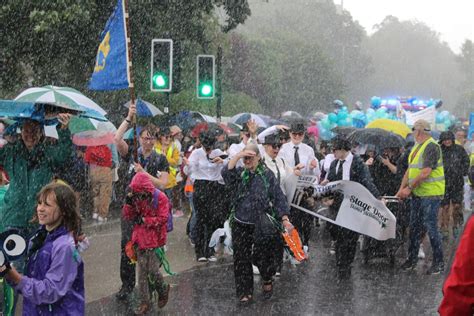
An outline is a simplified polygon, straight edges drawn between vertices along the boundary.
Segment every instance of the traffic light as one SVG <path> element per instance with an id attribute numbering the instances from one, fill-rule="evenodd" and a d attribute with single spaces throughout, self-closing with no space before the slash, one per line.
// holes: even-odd
<path id="1" fill-rule="evenodd" d="M 196 81 L 197 97 L 199 99 L 213 99 L 215 95 L 215 59 L 214 55 L 198 55 L 197 58 L 197 83 Z"/>
<path id="2" fill-rule="evenodd" d="M 160 92 L 171 92 L 172 88 L 173 48 L 173 40 L 169 39 L 153 39 L 151 49 L 151 66 L 150 85 L 151 91 Z"/>

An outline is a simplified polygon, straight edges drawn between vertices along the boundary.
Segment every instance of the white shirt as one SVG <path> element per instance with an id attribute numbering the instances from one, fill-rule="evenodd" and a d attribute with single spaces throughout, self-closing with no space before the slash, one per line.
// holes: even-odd
<path id="1" fill-rule="evenodd" d="M 242 151 L 243 151 L 246 145 L 243 141 L 238 144 L 233 144 L 229 147 L 227 151 L 229 155 L 229 159 L 231 159 L 236 155 Z M 260 153 L 261 158 L 265 152 L 265 151 L 262 145 L 258 145 L 258 146 Z M 243 163 L 242 159 L 241 159 L 237 162 L 236 167 L 244 167 Z M 257 144 L 256 140 L 252 139 L 249 139 L 247 143 L 248 144 L 253 143 Z"/>
<path id="2" fill-rule="evenodd" d="M 327 178 L 331 164 L 335 159 L 334 154 L 330 153 L 325 156 L 325 158 L 320 161 L 321 169 L 321 171 L 325 170 L 325 179 L 327 179 Z"/>
<path id="3" fill-rule="evenodd" d="M 285 195 L 288 193 L 286 193 L 284 184 L 288 177 L 293 174 L 293 169 L 280 157 L 276 157 L 274 163 L 272 158 L 265 152 L 262 159 L 268 169 L 270 169 L 274 174 L 278 181 L 278 171 L 280 174 L 280 186 L 282 190 L 282 191 Z"/>
<path id="4" fill-rule="evenodd" d="M 320 174 L 319 164 L 315 156 L 314 151 L 311 147 L 303 143 L 296 145 L 291 141 L 284 144 L 280 150 L 278 157 L 282 157 L 287 164 L 292 168 L 295 167 L 295 162 L 294 158 L 295 150 L 295 146 L 299 148 L 298 152 L 300 160 L 300 163 L 304 165 L 304 169 L 301 170 L 303 175 L 312 175 L 319 176 Z M 312 160 L 315 160 L 317 164 L 315 169 L 310 169 L 310 164 Z"/>
<path id="5" fill-rule="evenodd" d="M 349 153 L 345 159 L 343 165 L 342 164 L 343 172 L 343 176 L 342 180 L 350 180 L 350 170 L 353 159 L 353 155 L 350 151 Z M 340 167 L 340 161 L 339 161 L 336 166 L 336 175 Z"/>
<path id="6" fill-rule="evenodd" d="M 192 151 L 191 155 L 190 155 L 188 160 L 189 164 L 185 168 L 185 173 L 190 176 L 192 180 L 200 180 L 217 181 L 223 185 L 224 183 L 221 173 L 222 168 L 224 167 L 225 163 L 214 163 L 209 160 L 204 149 L 200 148 Z M 210 157 L 215 157 L 220 155 L 221 151 L 217 149 L 210 152 Z"/>

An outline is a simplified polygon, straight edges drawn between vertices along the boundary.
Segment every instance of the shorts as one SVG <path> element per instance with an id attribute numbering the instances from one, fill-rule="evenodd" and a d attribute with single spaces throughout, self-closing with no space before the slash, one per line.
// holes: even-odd
<path id="1" fill-rule="evenodd" d="M 450 204 L 451 201 L 454 204 L 461 204 L 463 201 L 463 188 L 459 189 L 453 189 L 446 191 L 443 199 L 441 202 L 441 206 L 445 206 Z"/>

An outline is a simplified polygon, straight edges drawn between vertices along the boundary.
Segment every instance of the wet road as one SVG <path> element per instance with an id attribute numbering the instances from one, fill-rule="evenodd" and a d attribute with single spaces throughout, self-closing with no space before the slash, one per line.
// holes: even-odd
<path id="1" fill-rule="evenodd" d="M 420 260 L 417 271 L 407 273 L 400 271 L 399 267 L 405 256 L 405 249 L 400 249 L 395 267 L 389 265 L 388 260 L 380 259 L 371 260 L 368 264 L 363 264 L 359 251 L 354 265 L 351 278 L 340 282 L 335 275 L 334 256 L 328 254 L 329 241 L 317 232 L 310 250 L 310 261 L 295 267 L 285 262 L 282 272 L 282 276 L 276 279 L 273 297 L 267 301 L 262 300 L 259 276 L 255 277 L 254 301 L 247 306 L 238 305 L 235 295 L 233 268 L 230 257 L 221 257 L 220 262 L 203 264 L 166 279 L 172 286 L 168 305 L 162 310 L 155 309 L 151 314 L 168 315 L 223 315 L 227 314 L 266 315 L 418 315 L 435 315 L 442 296 L 441 290 L 445 275 L 429 276 L 424 274 L 431 261 L 429 254 L 425 260 Z M 87 315 L 130 315 L 138 303 L 135 298 L 125 304 L 116 301 L 113 295 L 87 303 Z M 445 250 L 447 258 L 452 254 L 453 244 L 447 244 Z"/>

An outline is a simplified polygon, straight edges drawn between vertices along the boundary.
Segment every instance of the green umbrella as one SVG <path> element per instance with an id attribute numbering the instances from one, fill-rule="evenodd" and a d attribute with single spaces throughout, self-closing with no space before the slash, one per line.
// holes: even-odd
<path id="1" fill-rule="evenodd" d="M 105 115 L 106 111 L 93 101 L 78 91 L 74 89 L 66 87 L 59 87 L 48 85 L 50 86 L 28 88 L 15 98 L 15 100 L 24 101 L 28 101 L 38 103 L 49 103 L 67 109 L 80 111 L 91 110 L 100 113 L 101 115 Z"/>

